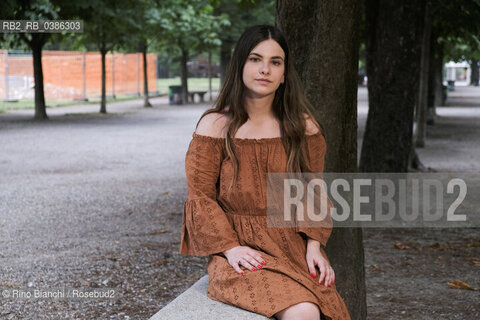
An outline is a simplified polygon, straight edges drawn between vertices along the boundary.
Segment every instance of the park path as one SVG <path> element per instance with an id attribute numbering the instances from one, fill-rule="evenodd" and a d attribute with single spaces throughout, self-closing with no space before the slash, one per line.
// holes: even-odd
<path id="1" fill-rule="evenodd" d="M 143 108 L 141 100 L 108 104 L 108 115 L 98 115 L 98 105 L 89 105 L 47 109 L 50 120 L 44 123 L 31 121 L 34 111 L 10 111 L 0 116 L 0 277 L 0 289 L 24 288 L 91 287 L 117 287 L 119 298 L 114 301 L 33 300 L 3 299 L 0 308 L 0 319 L 87 319 L 146 319 L 184 290 L 204 274 L 205 258 L 178 256 L 182 204 L 186 195 L 184 168 L 185 153 L 197 120 L 208 105 L 168 106 L 166 98 L 154 98 L 152 108 Z M 466 310 L 468 306 L 479 302 L 478 291 L 454 290 L 447 287 L 444 280 L 460 276 L 473 286 L 479 288 L 478 270 L 466 259 L 470 256 L 480 257 L 477 247 L 466 247 L 479 235 L 470 230 L 448 230 L 444 232 L 427 232 L 423 230 L 408 230 L 394 233 L 380 230 L 365 230 L 365 240 L 369 319 L 466 319 L 478 314 L 480 308 Z M 417 150 L 424 164 L 440 171 L 476 171 L 480 170 L 478 141 L 480 134 L 480 88 L 460 87 L 451 93 L 447 106 L 437 108 L 438 118 L 435 126 L 429 128 L 426 148 Z M 451 245 L 438 254 L 426 254 L 421 250 L 393 250 L 393 241 L 409 241 L 420 246 L 437 242 Z M 359 88 L 359 145 L 368 111 L 366 88 Z M 417 293 L 423 290 L 426 294 L 419 298 Z M 433 266 L 431 270 L 425 271 L 424 265 Z"/>

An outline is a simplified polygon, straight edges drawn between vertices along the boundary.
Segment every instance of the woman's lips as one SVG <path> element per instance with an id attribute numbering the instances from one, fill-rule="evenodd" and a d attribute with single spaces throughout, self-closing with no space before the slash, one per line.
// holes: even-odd
<path id="1" fill-rule="evenodd" d="M 261 84 L 268 84 L 272 82 L 267 80 L 262 80 L 258 79 L 255 81 L 257 81 Z"/>

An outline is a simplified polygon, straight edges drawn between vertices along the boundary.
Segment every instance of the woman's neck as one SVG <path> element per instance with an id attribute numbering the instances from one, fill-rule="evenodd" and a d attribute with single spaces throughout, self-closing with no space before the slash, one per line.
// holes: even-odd
<path id="1" fill-rule="evenodd" d="M 264 122 L 264 121 L 273 119 L 275 117 L 273 113 L 272 107 L 274 95 L 270 95 L 266 96 L 257 98 L 245 97 L 244 104 L 245 102 L 245 109 L 249 116 L 250 121 L 255 124 Z"/>

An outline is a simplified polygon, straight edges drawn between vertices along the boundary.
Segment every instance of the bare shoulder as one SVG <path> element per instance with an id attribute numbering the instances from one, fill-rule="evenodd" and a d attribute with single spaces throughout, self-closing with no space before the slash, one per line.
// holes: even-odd
<path id="1" fill-rule="evenodd" d="M 226 123 L 228 119 L 227 116 L 219 113 L 209 113 L 202 118 L 198 124 L 195 132 L 199 135 L 209 136 L 217 138 L 221 138 L 224 137 L 223 133 Z"/>
<path id="2" fill-rule="evenodd" d="M 303 114 L 306 121 L 306 135 L 310 135 L 317 134 L 320 130 L 320 126 L 316 120 L 308 115 L 308 114 L 305 113 Z"/>

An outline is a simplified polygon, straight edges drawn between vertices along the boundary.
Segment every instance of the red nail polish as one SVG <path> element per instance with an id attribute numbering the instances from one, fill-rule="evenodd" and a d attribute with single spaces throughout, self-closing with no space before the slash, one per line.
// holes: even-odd
<path id="1" fill-rule="evenodd" d="M 244 272 L 241 272 L 241 275 L 244 275 Z"/>
<path id="2" fill-rule="evenodd" d="M 259 268 L 263 268 L 262 267 L 260 264 L 256 266 Z"/>
<path id="3" fill-rule="evenodd" d="M 252 268 L 252 271 L 256 271 L 256 269 L 254 268 Z"/>
<path id="4" fill-rule="evenodd" d="M 260 262 L 264 265 L 266 264 L 264 261 Z"/>
<path id="5" fill-rule="evenodd" d="M 315 278 L 315 274 L 313 273 L 311 273 L 312 278 Z"/>

